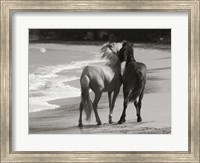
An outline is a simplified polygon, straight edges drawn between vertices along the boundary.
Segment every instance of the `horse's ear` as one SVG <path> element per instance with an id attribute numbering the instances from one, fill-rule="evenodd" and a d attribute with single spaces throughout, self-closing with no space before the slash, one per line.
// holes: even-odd
<path id="1" fill-rule="evenodd" d="M 134 43 L 131 43 L 131 45 L 134 49 Z"/>
<path id="2" fill-rule="evenodd" d="M 128 42 L 129 41 L 123 40 L 122 42 L 122 46 L 125 46 Z"/>

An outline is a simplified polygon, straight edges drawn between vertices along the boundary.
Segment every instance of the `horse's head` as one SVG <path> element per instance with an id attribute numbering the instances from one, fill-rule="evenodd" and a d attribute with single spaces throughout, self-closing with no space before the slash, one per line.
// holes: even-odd
<path id="1" fill-rule="evenodd" d="M 132 53 L 134 53 L 133 48 L 133 44 L 127 41 L 124 41 L 122 45 L 122 47 L 118 53 L 119 58 L 121 61 L 121 62 L 125 61 L 126 62 L 131 62 L 131 61 L 135 62 L 134 54 Z"/>
<path id="2" fill-rule="evenodd" d="M 121 64 L 121 62 L 118 56 L 118 54 L 120 50 L 122 47 L 122 43 L 114 43 L 116 42 L 112 43 L 108 42 L 109 43 L 105 43 L 100 50 L 101 50 L 101 54 L 102 58 L 108 59 L 109 60 L 109 64 L 113 65 L 120 64 Z"/>
<path id="3" fill-rule="evenodd" d="M 116 42 L 112 43 L 108 42 L 104 44 L 100 50 L 101 50 L 101 54 L 103 58 L 105 57 L 106 59 L 107 56 L 114 55 L 118 55 L 118 53 L 122 47 L 122 43 L 114 43 Z"/>

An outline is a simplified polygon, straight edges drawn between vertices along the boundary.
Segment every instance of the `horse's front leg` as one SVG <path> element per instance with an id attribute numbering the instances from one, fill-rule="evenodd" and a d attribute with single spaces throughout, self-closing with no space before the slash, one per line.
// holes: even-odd
<path id="1" fill-rule="evenodd" d="M 116 89 L 114 92 L 113 97 L 111 101 L 111 105 L 109 113 L 109 122 L 111 125 L 112 121 L 112 117 L 113 111 L 115 105 L 116 99 L 119 93 L 120 89 Z"/>
<path id="2" fill-rule="evenodd" d="M 111 101 L 112 96 L 111 98 L 112 94 L 112 90 L 111 92 L 108 92 L 109 106 L 109 124 L 110 122 L 110 115 L 112 104 L 112 99 Z"/>
<path id="3" fill-rule="evenodd" d="M 95 98 L 93 102 L 93 107 L 96 119 L 97 124 L 99 125 L 103 124 L 102 123 L 100 119 L 97 111 L 97 107 L 102 94 L 102 92 L 96 92 L 95 94 Z"/>
<path id="4" fill-rule="evenodd" d="M 129 99 L 129 97 L 130 91 L 124 91 L 124 98 L 123 107 L 123 111 L 119 121 L 118 120 L 118 124 L 121 124 L 127 120 L 125 120 L 126 114 L 126 110 L 128 105 Z"/>

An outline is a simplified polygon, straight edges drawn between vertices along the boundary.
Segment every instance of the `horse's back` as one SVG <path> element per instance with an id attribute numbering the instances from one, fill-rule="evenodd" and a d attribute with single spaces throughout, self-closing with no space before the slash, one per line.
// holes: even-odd
<path id="1" fill-rule="evenodd" d="M 144 63 L 140 62 L 135 62 L 136 66 L 136 69 L 143 70 L 147 71 L 146 70 L 146 65 Z"/>
<path id="2" fill-rule="evenodd" d="M 129 64 L 128 64 L 125 70 L 126 71 L 130 74 L 131 71 L 134 75 L 134 72 L 141 72 L 144 76 L 146 73 L 146 69 L 147 69 L 145 64 L 140 62 L 133 62 Z"/>
<path id="3" fill-rule="evenodd" d="M 126 90 L 127 89 L 134 89 L 138 86 L 141 81 L 145 84 L 146 80 L 146 65 L 144 63 L 138 62 L 133 62 L 128 64 L 127 64 L 124 71 L 123 76 L 123 84 Z"/>
<path id="4" fill-rule="evenodd" d="M 82 73 L 81 78 L 86 75 L 89 77 L 90 81 L 90 86 L 93 91 L 97 90 L 104 91 L 109 91 L 114 89 L 118 85 L 120 86 L 122 82 L 121 79 L 120 73 L 117 74 L 113 69 L 108 66 L 103 66 L 89 65 L 84 68 Z"/>
<path id="5" fill-rule="evenodd" d="M 82 76 L 85 75 L 86 75 L 92 80 L 103 80 L 105 79 L 111 81 L 114 76 L 114 74 L 115 76 L 114 71 L 110 70 L 112 69 L 107 66 L 100 66 L 90 65 L 88 66 L 87 66 L 83 69 Z"/>
<path id="6" fill-rule="evenodd" d="M 88 66 L 86 66 L 83 70 L 81 76 L 81 77 L 85 75 L 91 76 L 91 75 L 95 74 L 99 74 L 101 72 L 101 68 L 98 67 L 100 66 L 96 66 L 90 65 Z"/>
<path id="7" fill-rule="evenodd" d="M 136 62 L 136 69 L 141 78 L 143 78 L 145 81 L 146 83 L 146 74 L 147 68 L 145 64 L 140 62 Z"/>

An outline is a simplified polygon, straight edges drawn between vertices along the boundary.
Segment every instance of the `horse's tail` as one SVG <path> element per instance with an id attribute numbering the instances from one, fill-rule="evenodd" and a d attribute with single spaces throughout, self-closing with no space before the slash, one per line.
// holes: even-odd
<path id="1" fill-rule="evenodd" d="M 146 70 L 144 71 L 137 70 L 136 72 L 137 82 L 137 88 L 131 91 L 129 95 L 129 102 L 134 102 L 140 95 L 144 89 L 146 82 Z"/>
<path id="2" fill-rule="evenodd" d="M 87 75 L 83 75 L 85 76 L 82 76 L 80 81 L 81 87 L 81 99 L 83 106 L 83 108 L 86 114 L 86 119 L 87 121 L 90 120 L 91 116 L 92 109 L 93 109 L 92 101 L 90 99 L 89 88 L 89 84 L 90 80 Z"/>

